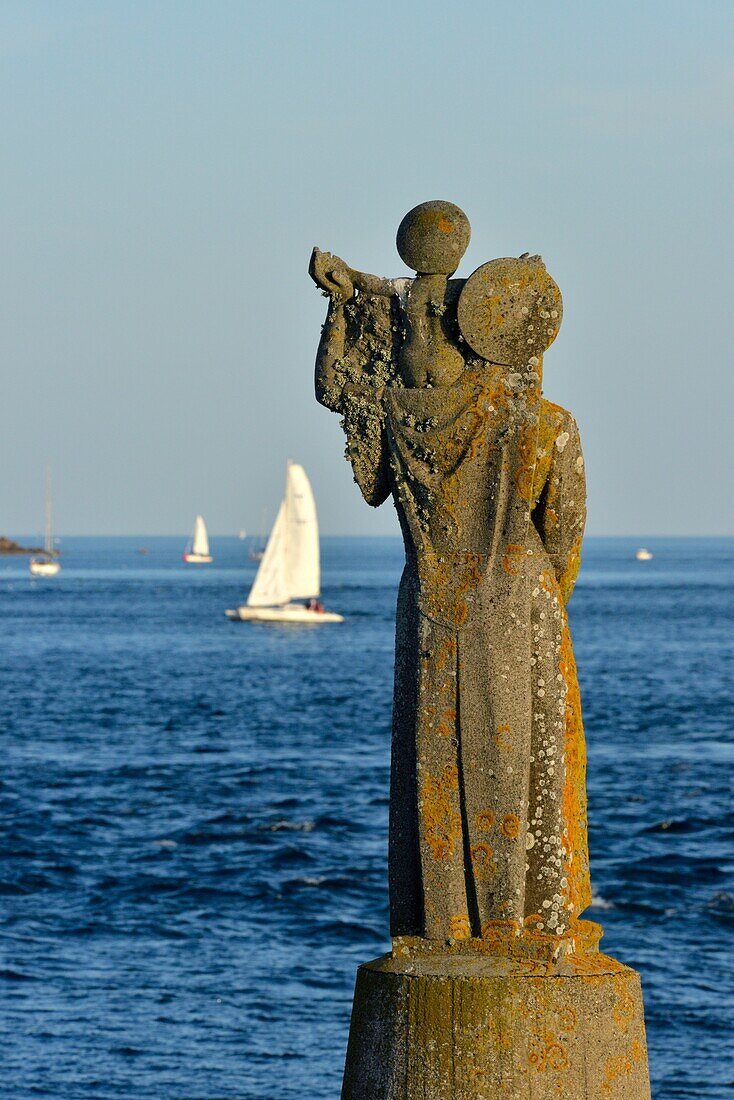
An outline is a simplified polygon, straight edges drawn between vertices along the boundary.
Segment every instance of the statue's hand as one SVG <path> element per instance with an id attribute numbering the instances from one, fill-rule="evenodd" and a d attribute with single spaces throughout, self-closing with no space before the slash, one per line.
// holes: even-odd
<path id="1" fill-rule="evenodd" d="M 314 282 L 334 300 L 338 302 L 344 302 L 351 298 L 355 292 L 349 268 L 339 257 L 327 252 L 322 252 L 315 247 L 312 253 L 309 265 L 309 273 Z"/>

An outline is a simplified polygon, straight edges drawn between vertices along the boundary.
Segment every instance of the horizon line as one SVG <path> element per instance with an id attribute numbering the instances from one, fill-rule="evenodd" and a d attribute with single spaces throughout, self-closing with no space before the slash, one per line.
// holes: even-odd
<path id="1" fill-rule="evenodd" d="M 734 531 L 729 533 L 694 532 L 684 533 L 640 533 L 606 534 L 597 532 L 586 534 L 583 539 L 633 539 L 637 540 L 678 539 L 733 539 Z M 156 539 L 160 538 L 185 540 L 190 537 L 190 532 L 178 533 L 120 533 L 68 533 L 55 535 L 55 542 L 65 539 L 102 538 Z M 361 534 L 338 532 L 320 532 L 320 538 L 394 539 L 402 542 L 401 533 L 373 533 Z M 210 539 L 231 539 L 237 541 L 246 541 L 252 539 L 262 540 L 269 532 L 256 532 L 241 539 L 238 533 L 210 533 Z M 1 536 L 15 541 L 37 538 L 41 535 L 37 532 L 13 536 Z"/>

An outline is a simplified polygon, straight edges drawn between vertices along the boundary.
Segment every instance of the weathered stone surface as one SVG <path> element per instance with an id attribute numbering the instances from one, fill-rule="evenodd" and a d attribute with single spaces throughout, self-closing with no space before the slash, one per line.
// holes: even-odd
<path id="1" fill-rule="evenodd" d="M 403 530 L 407 557 L 398 598 L 390 824 L 391 932 L 442 940 L 490 934 L 499 923 L 561 934 L 590 901 L 586 833 L 585 748 L 577 678 L 565 606 L 577 576 L 585 515 L 584 465 L 576 426 L 571 414 L 541 396 L 542 351 L 559 325 L 560 295 L 538 257 L 494 261 L 465 282 L 431 272 L 409 280 L 385 280 L 350 269 L 340 258 L 316 250 L 310 273 L 332 298 L 317 358 L 317 399 L 343 415 L 349 461 L 367 502 L 377 506 L 392 493 Z M 414 258 L 433 271 L 452 269 L 456 242 L 438 224 L 449 215 L 441 203 L 417 208 L 405 217 L 424 253 Z M 495 345 L 504 362 L 479 358 L 459 332 L 461 302 L 472 340 Z M 540 317 L 555 302 L 555 318 Z"/>
<path id="2" fill-rule="evenodd" d="M 377 507 L 392 494 L 402 529 L 407 557 L 398 595 L 391 779 L 389 869 L 393 956 L 360 969 L 345 1078 L 345 1100 L 450 1100 L 649 1097 L 639 981 L 634 973 L 598 953 L 599 926 L 579 918 L 591 901 L 587 845 L 584 736 L 578 682 L 566 608 L 577 577 L 585 518 L 584 462 L 574 418 L 542 395 L 542 355 L 558 333 L 562 316 L 561 293 L 537 255 L 491 261 L 465 280 L 450 278 L 469 240 L 469 222 L 453 204 L 434 201 L 406 214 L 398 234 L 399 253 L 418 272 L 414 279 L 386 279 L 354 270 L 338 257 L 314 249 L 309 273 L 331 299 L 316 361 L 316 399 L 341 415 L 354 476 L 367 502 Z"/>
<path id="3" fill-rule="evenodd" d="M 478 355 L 492 363 L 509 364 L 525 361 L 532 356 L 541 356 L 557 336 L 562 320 L 562 298 L 558 286 L 548 273 L 539 257 L 497 259 L 481 266 L 465 283 L 458 302 L 457 312 L 459 325 L 464 338 Z"/>
<path id="4" fill-rule="evenodd" d="M 470 241 L 471 231 L 469 221 L 464 212 L 455 204 L 441 200 L 433 200 L 418 205 L 406 214 L 397 230 L 396 247 L 401 257 L 409 267 L 422 274 L 452 274 L 458 266 Z"/>
<path id="5" fill-rule="evenodd" d="M 641 991 L 638 974 L 603 955 L 571 956 L 554 966 L 528 961 L 509 961 L 486 955 L 438 955 L 381 958 L 359 968 L 341 1100 L 650 1100 Z"/>

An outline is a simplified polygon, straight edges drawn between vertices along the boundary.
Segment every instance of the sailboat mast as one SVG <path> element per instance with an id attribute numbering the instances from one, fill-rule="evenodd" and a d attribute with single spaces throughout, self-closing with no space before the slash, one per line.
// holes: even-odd
<path id="1" fill-rule="evenodd" d="M 46 492 L 45 515 L 45 549 L 47 554 L 53 554 L 54 549 L 53 538 L 53 521 L 52 498 L 51 468 L 49 464 L 46 470 Z"/>
<path id="2" fill-rule="evenodd" d="M 292 464 L 292 460 L 287 458 L 285 496 L 286 519 L 284 537 L 284 560 L 286 563 L 286 570 L 289 559 L 288 550 L 288 535 L 292 510 L 292 504 L 290 486 L 290 468 Z M 291 579 L 289 575 L 289 584 Z"/>

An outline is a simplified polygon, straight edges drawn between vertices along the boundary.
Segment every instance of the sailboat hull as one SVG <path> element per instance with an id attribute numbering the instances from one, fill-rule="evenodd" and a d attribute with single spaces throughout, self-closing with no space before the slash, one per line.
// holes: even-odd
<path id="1" fill-rule="evenodd" d="M 30 559 L 29 564 L 30 573 L 35 576 L 48 577 L 57 575 L 60 571 L 60 562 L 49 560 Z"/>
<path id="2" fill-rule="evenodd" d="M 328 611 L 320 612 L 310 610 L 303 605 L 291 604 L 280 607 L 249 607 L 245 605 L 235 609 L 227 609 L 224 614 L 231 620 L 240 621 L 279 622 L 298 624 L 314 624 L 344 622 L 343 616 Z"/>
<path id="3" fill-rule="evenodd" d="M 203 564 L 210 563 L 214 560 L 211 555 L 196 554 L 189 552 L 183 554 L 183 559 L 186 563 L 193 564 Z"/>

